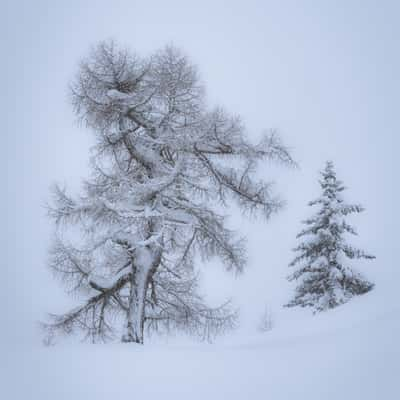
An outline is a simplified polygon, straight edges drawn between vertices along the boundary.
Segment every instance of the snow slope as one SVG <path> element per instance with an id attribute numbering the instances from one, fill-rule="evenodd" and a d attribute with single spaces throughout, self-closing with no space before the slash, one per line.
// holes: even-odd
<path id="1" fill-rule="evenodd" d="M 51 347 L 8 349 L 2 359 L 2 398 L 9 400 L 14 399 L 69 400 L 142 398 L 151 399 L 302 399 L 312 400 L 343 399 L 377 399 L 394 400 L 400 398 L 400 307 L 384 307 L 376 305 L 374 296 L 366 295 L 333 311 L 314 316 L 298 310 L 282 311 L 275 319 L 275 328 L 268 333 L 248 338 L 233 338 L 214 345 L 172 344 L 160 343 L 141 346 L 121 344 L 97 345 L 62 344 Z"/>

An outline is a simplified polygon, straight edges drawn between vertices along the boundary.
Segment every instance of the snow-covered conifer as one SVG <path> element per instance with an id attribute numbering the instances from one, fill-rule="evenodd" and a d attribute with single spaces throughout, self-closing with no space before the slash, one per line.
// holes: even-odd
<path id="1" fill-rule="evenodd" d="M 247 142 L 245 129 L 240 119 L 219 108 L 208 110 L 204 103 L 204 91 L 195 68 L 181 52 L 172 47 L 167 47 L 147 58 L 142 58 L 118 47 L 112 41 L 96 46 L 90 56 L 82 62 L 72 90 L 72 100 L 78 117 L 94 131 L 96 140 L 92 160 L 92 176 L 85 182 L 81 196 L 72 197 L 59 187 L 55 188 L 50 214 L 57 226 L 57 234 L 50 252 L 50 268 L 82 302 L 78 307 L 62 315 L 54 315 L 46 327 L 51 334 L 81 330 L 94 340 L 112 338 L 122 329 L 122 341 L 143 343 L 145 331 L 179 329 L 208 339 L 234 325 L 236 315 L 228 303 L 216 308 L 208 307 L 198 293 L 198 281 L 194 266 L 195 255 L 199 254 L 205 259 L 218 255 L 229 270 L 241 272 L 246 262 L 242 240 L 236 240 L 234 233 L 225 227 L 225 218 L 217 212 L 232 197 L 243 211 L 258 212 L 267 217 L 281 208 L 281 201 L 272 194 L 270 183 L 254 182 L 253 173 L 259 161 L 271 159 L 290 164 L 293 160 L 276 135 L 267 135 L 257 146 Z M 73 229 L 73 235 L 66 234 L 69 228 Z M 76 240 L 77 226 L 80 233 Z"/>
<path id="2" fill-rule="evenodd" d="M 353 247 L 346 242 L 345 234 L 357 235 L 355 229 L 345 221 L 348 214 L 363 212 L 363 207 L 359 205 L 350 205 L 345 203 L 342 197 L 342 192 L 345 188 L 341 181 L 337 179 L 333 163 L 328 161 L 325 168 L 321 173 L 322 177 L 320 181 L 322 196 L 308 204 L 312 206 L 319 206 L 318 210 L 314 216 L 303 222 L 307 227 L 296 236 L 303 241 L 293 250 L 298 254 L 289 265 L 297 269 L 288 277 L 289 281 L 299 281 L 294 297 L 286 306 L 290 307 L 294 306 L 311 307 L 316 311 L 323 311 L 337 306 L 346 302 L 354 296 L 363 294 L 373 289 L 373 284 L 364 279 L 360 273 L 354 271 L 349 265 L 348 259 L 371 259 L 375 257 Z"/>

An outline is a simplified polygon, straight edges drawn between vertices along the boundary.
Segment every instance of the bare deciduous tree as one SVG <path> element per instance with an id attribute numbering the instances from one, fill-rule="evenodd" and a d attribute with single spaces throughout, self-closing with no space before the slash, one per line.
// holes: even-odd
<path id="1" fill-rule="evenodd" d="M 252 175 L 258 161 L 272 159 L 288 164 L 294 162 L 276 135 L 268 135 L 257 145 L 250 144 L 245 137 L 245 129 L 238 117 L 233 117 L 220 108 L 210 111 L 204 106 L 204 93 L 195 68 L 179 50 L 167 47 L 148 58 L 141 58 L 108 42 L 99 44 L 81 64 L 77 77 L 72 86 L 72 100 L 77 116 L 95 132 L 96 142 L 92 159 L 92 176 L 84 184 L 83 194 L 78 198 L 71 198 L 61 187 L 55 186 L 54 198 L 49 211 L 57 226 L 57 237 L 50 251 L 50 267 L 72 291 L 84 298 L 82 305 L 62 315 L 54 316 L 46 326 L 50 333 L 65 332 L 81 329 L 94 340 L 114 337 L 119 323 L 125 326 L 121 341 L 143 343 L 145 330 L 179 328 L 208 339 L 235 324 L 235 315 L 228 303 L 216 308 L 207 307 L 197 293 L 198 281 L 194 268 L 194 254 L 200 254 L 203 258 L 220 257 L 229 270 L 242 271 L 245 261 L 243 242 L 234 238 L 234 233 L 226 228 L 224 217 L 215 211 L 215 205 L 224 206 L 230 198 L 235 199 L 243 211 L 262 213 L 267 218 L 281 207 L 281 201 L 272 195 L 270 183 L 254 182 Z M 68 228 L 75 229 L 68 242 Z M 76 241 L 76 227 L 80 234 Z"/>
<path id="2" fill-rule="evenodd" d="M 266 306 L 259 322 L 258 327 L 258 331 L 261 332 L 267 332 L 273 329 L 274 322 L 273 319 L 273 315 L 271 311 L 270 307 Z"/>

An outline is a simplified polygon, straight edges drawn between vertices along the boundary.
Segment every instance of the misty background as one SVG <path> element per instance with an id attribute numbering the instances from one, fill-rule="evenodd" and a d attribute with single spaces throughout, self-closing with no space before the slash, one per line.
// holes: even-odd
<path id="1" fill-rule="evenodd" d="M 169 43 L 181 48 L 197 66 L 207 90 L 209 106 L 222 105 L 229 111 L 241 115 L 254 142 L 265 129 L 276 128 L 300 165 L 298 170 L 266 165 L 259 170 L 260 176 L 277 181 L 276 191 L 287 201 L 287 207 L 269 221 L 246 220 L 234 211 L 229 224 L 248 239 L 249 265 L 243 276 L 237 278 L 225 272 L 217 261 L 204 267 L 203 289 L 212 302 L 231 296 L 241 308 L 243 334 L 253 332 L 266 305 L 277 315 L 294 287 L 285 280 L 301 221 L 314 211 L 306 203 L 319 195 L 318 172 L 329 158 L 335 162 L 338 178 L 343 180 L 348 189 L 344 194 L 346 200 L 363 203 L 367 211 L 351 219 L 361 235 L 351 242 L 378 256 L 374 262 L 357 262 L 357 268 L 376 284 L 373 294 L 382 305 L 397 302 L 397 288 L 400 277 L 397 258 L 399 217 L 398 212 L 399 197 L 398 176 L 400 65 L 399 40 L 400 3 L 395 1 L 201 1 L 67 1 L 7 1 L 2 4 L 1 20 L 3 93 L 0 98 L 4 140 L 1 147 L 2 177 L 2 269 L 2 345 L 40 343 L 37 321 L 45 318 L 47 312 L 56 312 L 76 303 L 65 294 L 46 267 L 47 252 L 53 228 L 46 214 L 45 204 L 50 201 L 50 185 L 55 182 L 63 183 L 73 193 L 78 193 L 82 179 L 88 176 L 92 132 L 77 124 L 68 96 L 68 85 L 76 73 L 79 62 L 98 41 L 112 38 L 144 56 Z"/>

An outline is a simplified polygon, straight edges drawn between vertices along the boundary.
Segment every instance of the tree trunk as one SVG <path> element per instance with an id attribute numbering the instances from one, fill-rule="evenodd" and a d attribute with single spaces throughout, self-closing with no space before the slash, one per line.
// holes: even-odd
<path id="1" fill-rule="evenodd" d="M 141 275 L 140 271 L 133 271 L 130 292 L 128 309 L 127 314 L 127 321 L 126 330 L 122 338 L 122 342 L 132 342 L 140 344 L 143 344 L 144 315 L 144 305 L 146 293 L 145 279 L 137 280 L 137 275 Z"/>
<path id="2" fill-rule="evenodd" d="M 160 262 L 161 252 L 159 249 L 152 249 L 145 247 L 137 250 L 138 253 L 132 265 L 132 276 L 128 308 L 127 313 L 127 321 L 126 330 L 122 337 L 122 342 L 131 342 L 141 344 L 143 344 L 144 338 L 145 303 L 148 288 L 150 280 L 154 274 Z"/>

